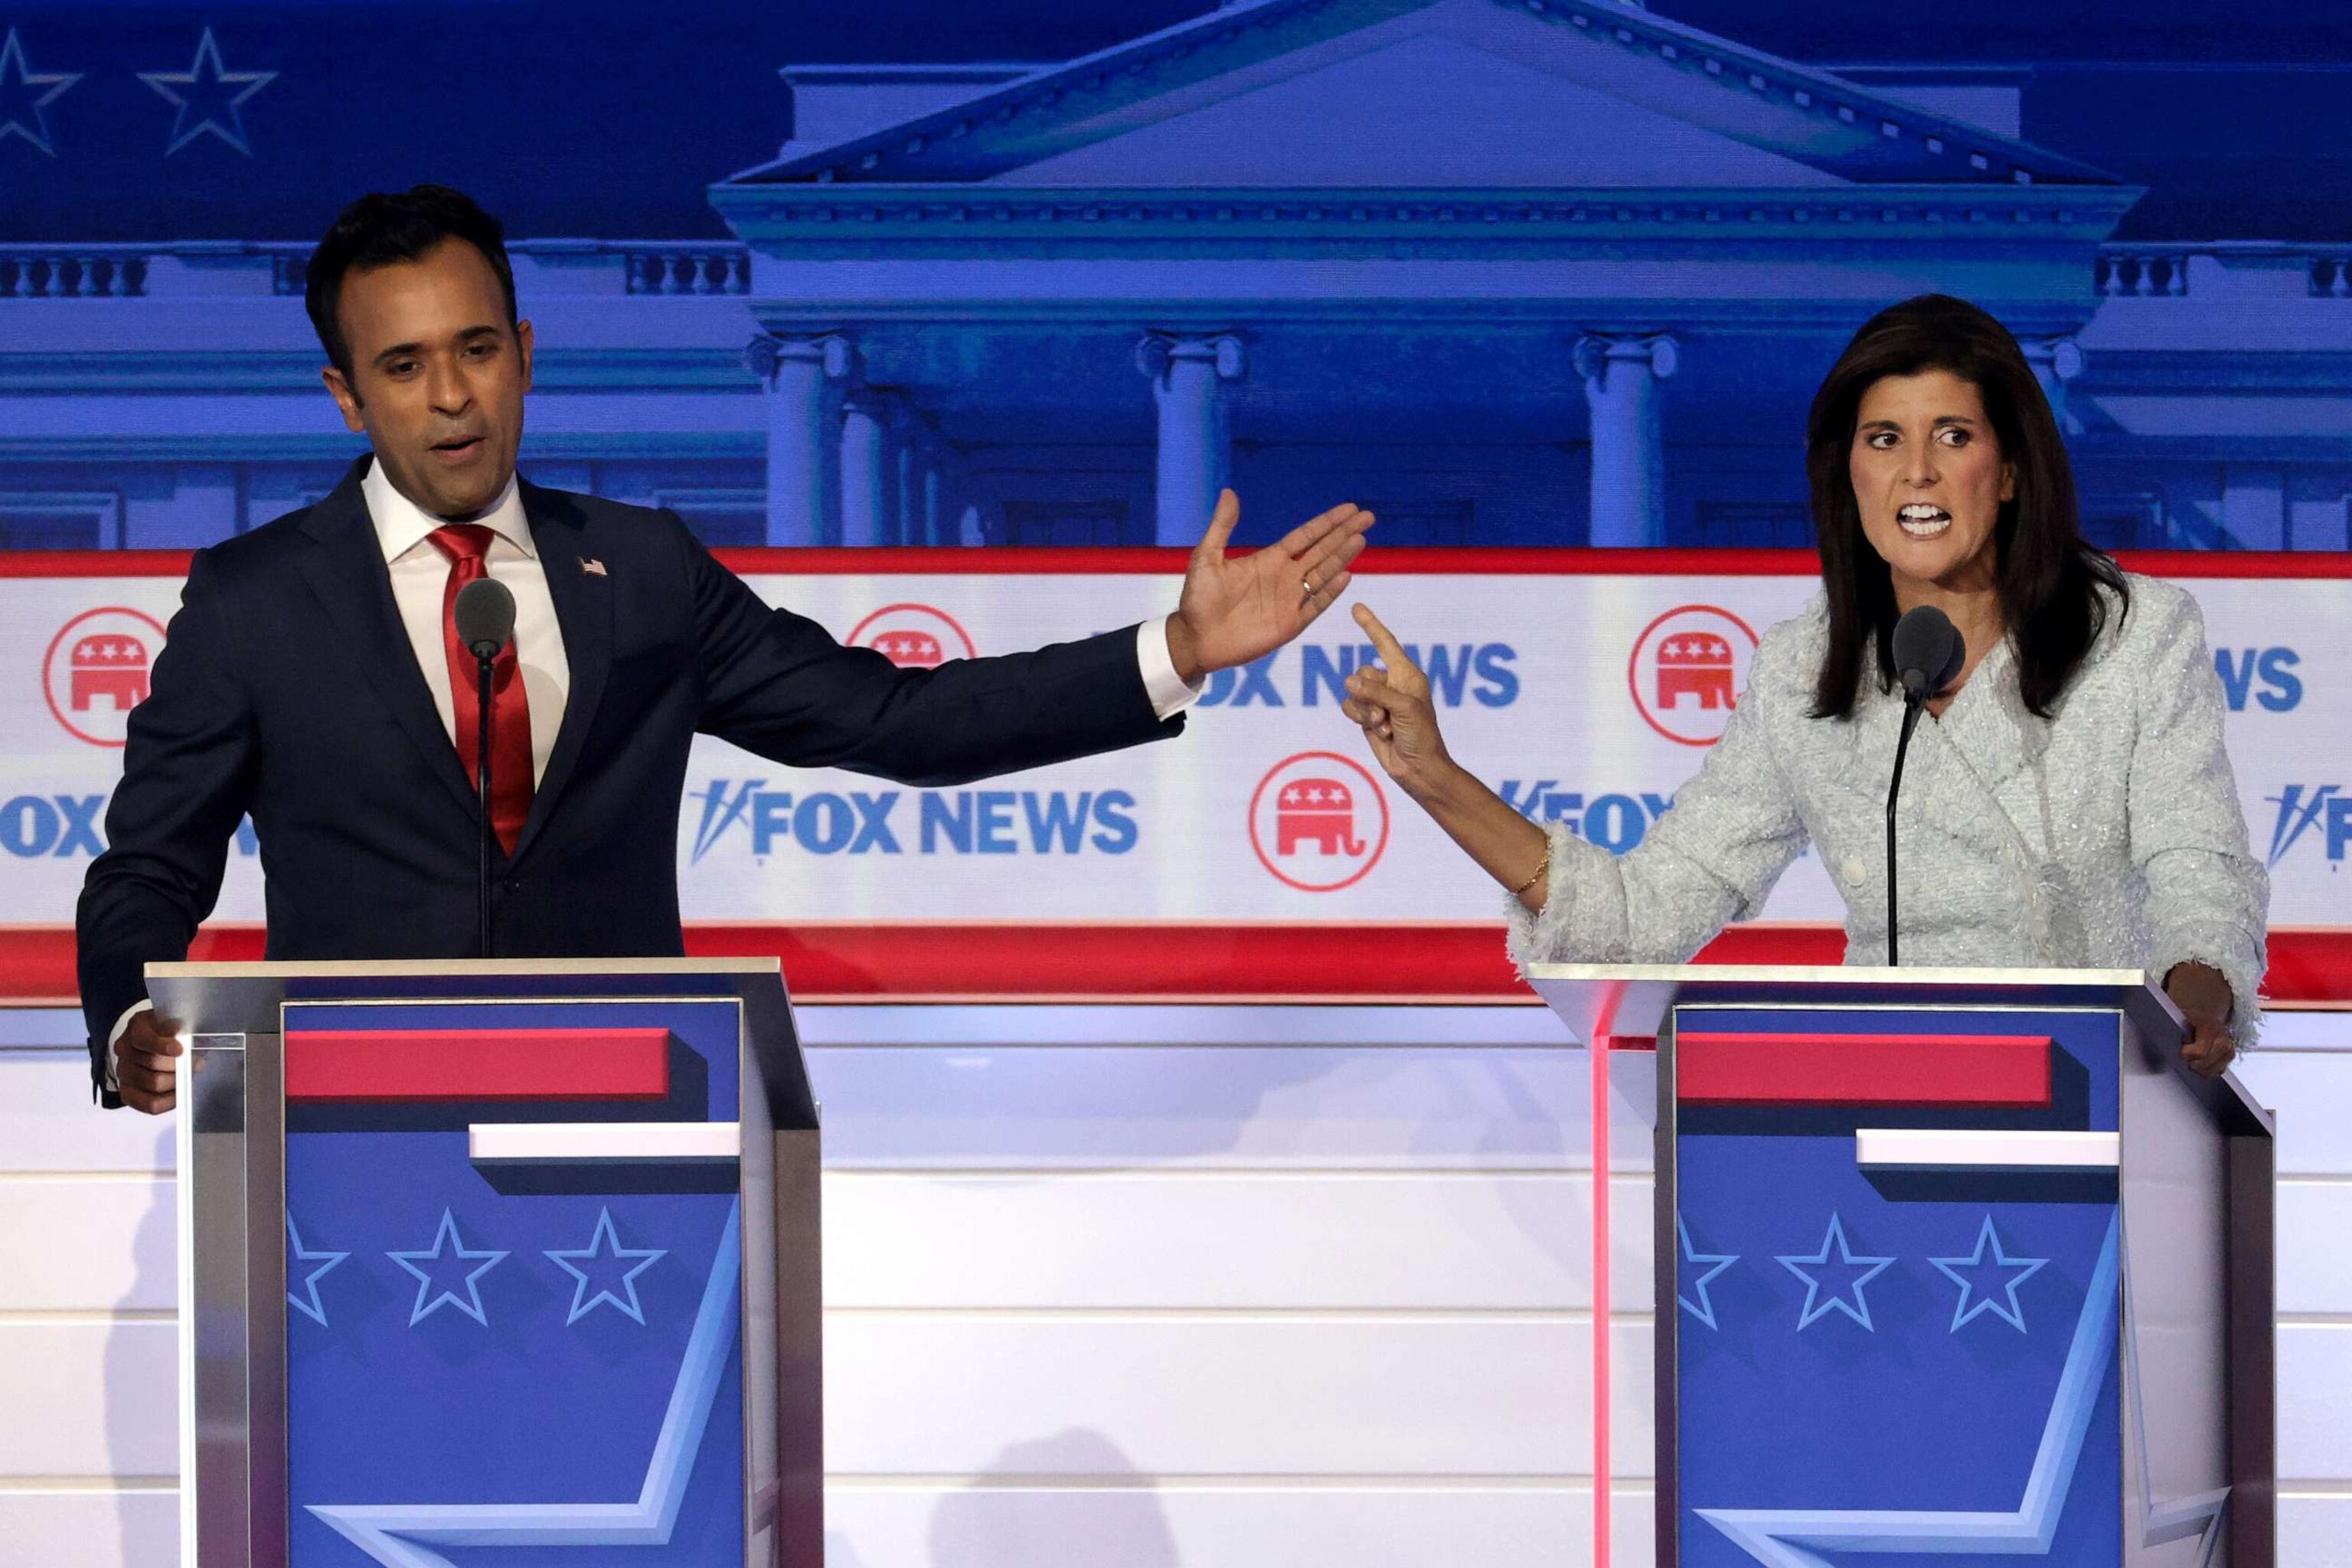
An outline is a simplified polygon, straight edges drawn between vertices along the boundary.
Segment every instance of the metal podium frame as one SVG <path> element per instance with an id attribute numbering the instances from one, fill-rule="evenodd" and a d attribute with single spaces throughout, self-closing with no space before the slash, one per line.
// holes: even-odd
<path id="1" fill-rule="evenodd" d="M 280 1568 L 288 1557 L 284 1005 L 311 1000 L 351 1003 L 719 1002 L 740 1005 L 739 1194 L 743 1209 L 741 1299 L 745 1472 L 744 1563 L 816 1567 L 824 1559 L 818 1116 L 777 959 L 603 959 L 149 964 L 146 973 L 155 1007 L 184 1023 L 190 1056 L 181 1073 L 177 1186 L 182 1562 L 198 1568 Z M 332 982 L 331 996 L 302 997 L 305 982 Z"/>
<path id="2" fill-rule="evenodd" d="M 1654 1120 L 1655 1192 L 1653 1231 L 1655 1301 L 1676 1299 L 1676 1129 L 1674 1037 L 1685 1010 L 2002 1009 L 2113 1014 L 2119 1028 L 2117 1205 L 2127 1221 L 2121 1288 L 2163 1316 L 2201 1313 L 2220 1296 L 2221 1365 L 2206 1365 L 2173 1349 L 2171 1372 L 2220 1391 L 2228 1406 L 2224 1434 L 2231 1568 L 2271 1568 L 2275 1562 L 2274 1121 L 2231 1072 L 2212 1079 L 2192 1073 L 2178 1057 L 2186 1022 L 2155 979 L 2132 970 L 1529 964 L 1527 976 L 1581 1044 L 1595 1049 L 1596 1104 L 1602 1077 Z M 1679 1556 L 1678 1313 L 1667 1305 L 1654 1314 L 1657 1562 L 1672 1564 Z M 1609 1172 L 1596 1159 L 1596 1215 L 1606 1206 Z M 2127 1401 L 2123 1413 L 2126 1438 L 2147 1443 Z M 1617 1040 L 1655 1042 L 1654 1049 L 1609 1047 Z"/>

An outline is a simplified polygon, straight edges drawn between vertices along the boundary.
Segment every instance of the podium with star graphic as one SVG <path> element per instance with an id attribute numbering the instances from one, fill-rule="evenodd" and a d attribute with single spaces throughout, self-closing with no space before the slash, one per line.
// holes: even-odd
<path id="1" fill-rule="evenodd" d="M 1696 1568 L 1811 1568 L 2027 1559 L 2074 1565 L 2264 1566 L 2274 1562 L 2272 1120 L 2231 1078 L 2199 1079 L 2178 1059 L 2182 1021 L 2157 984 L 2134 972 L 1532 965 L 1529 978 L 1591 1052 L 1596 1101 L 1645 1131 L 1612 1155 L 1607 1117 L 1596 1119 L 1596 1188 L 1654 1185 L 1654 1374 L 1648 1386 L 1596 1387 L 1596 1406 L 1654 1400 L 1657 1562 Z M 1598 1331 L 1607 1344 L 1606 1219 L 1596 1217 Z"/>
<path id="2" fill-rule="evenodd" d="M 498 1563 L 817 1566 L 823 1556 L 817 1119 L 777 963 L 770 959 L 169 964 L 148 969 L 155 1005 L 188 1026 L 179 1158 L 182 1560 L 199 1568 L 471 1568 Z"/>

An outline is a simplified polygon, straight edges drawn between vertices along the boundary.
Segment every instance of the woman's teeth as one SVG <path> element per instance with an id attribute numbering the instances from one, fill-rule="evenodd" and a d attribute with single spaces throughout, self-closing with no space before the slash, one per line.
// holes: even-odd
<path id="1" fill-rule="evenodd" d="M 1902 507 L 1898 512 L 1898 523 L 1908 537 L 1924 539 L 1936 537 L 1949 528 L 1952 520 L 1948 513 L 1938 508 L 1919 504 Z"/>

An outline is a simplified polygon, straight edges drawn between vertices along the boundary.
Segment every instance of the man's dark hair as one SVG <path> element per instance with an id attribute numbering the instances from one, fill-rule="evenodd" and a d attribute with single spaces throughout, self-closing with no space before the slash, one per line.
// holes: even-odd
<path id="1" fill-rule="evenodd" d="M 1994 529 L 1995 584 L 2007 636 L 2015 652 L 2021 696 L 2029 711 L 2045 719 L 2106 624 L 2104 587 L 2127 610 L 2128 590 L 2116 562 L 2083 540 L 2068 456 L 2048 400 L 2011 333 L 1990 313 L 1963 300 L 1931 293 L 1903 301 L 1871 317 L 1849 343 L 1816 394 L 1808 422 L 1807 468 L 1829 616 L 1828 644 L 1817 679 L 1812 715 L 1843 719 L 1852 713 L 1866 658 L 1873 662 L 1883 690 L 1895 683 L 1891 638 L 1898 613 L 1889 568 L 1864 533 L 1850 472 L 1850 454 L 1863 396 L 1878 380 L 1941 369 L 1977 387 L 2004 461 L 2015 469 L 2014 499 L 2001 504 Z"/>
<path id="2" fill-rule="evenodd" d="M 339 215 L 308 262 L 305 309 L 331 361 L 349 380 L 354 371 L 351 351 L 340 326 L 338 309 L 345 278 L 352 273 L 418 259 L 452 237 L 468 243 L 485 257 L 500 282 L 510 326 L 519 321 L 511 268 L 504 247 L 502 225 L 468 196 L 450 187 L 425 183 L 400 194 L 371 193 L 351 203 Z"/>

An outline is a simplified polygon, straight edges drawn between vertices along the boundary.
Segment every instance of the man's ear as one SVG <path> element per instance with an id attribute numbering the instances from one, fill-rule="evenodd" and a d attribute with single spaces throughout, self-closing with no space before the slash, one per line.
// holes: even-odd
<path id="1" fill-rule="evenodd" d="M 325 385 L 334 398 L 350 431 L 355 434 L 363 434 L 365 429 L 362 402 L 342 370 L 331 364 L 322 368 L 321 374 Z"/>
<path id="2" fill-rule="evenodd" d="M 522 382 L 525 391 L 530 390 L 532 380 L 534 341 L 532 323 L 527 318 L 516 321 L 515 332 L 521 362 Z"/>

